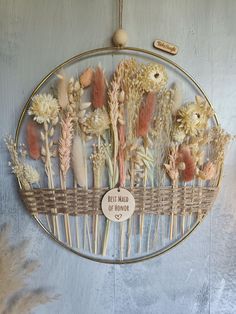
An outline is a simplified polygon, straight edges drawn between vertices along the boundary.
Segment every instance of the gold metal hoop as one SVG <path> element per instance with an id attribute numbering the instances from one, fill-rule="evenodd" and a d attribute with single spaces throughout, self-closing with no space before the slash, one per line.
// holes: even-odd
<path id="1" fill-rule="evenodd" d="M 100 54 L 107 54 L 105 53 L 117 54 L 122 51 L 127 52 L 134 52 L 151 56 L 159 59 L 163 61 L 176 68 L 189 79 L 202 94 L 210 106 L 213 107 L 207 96 L 203 90 L 191 75 L 187 73 L 184 69 L 174 62 L 168 59 L 163 56 L 148 50 L 143 49 L 139 48 L 129 47 L 105 47 L 91 50 L 81 53 L 69 59 L 61 64 L 55 68 L 47 75 L 40 82 L 33 91 L 25 105 L 20 116 L 17 127 L 15 135 L 15 142 L 18 143 L 19 135 L 22 124 L 26 114 L 31 102 L 31 99 L 40 89 L 47 81 L 51 77 L 58 71 L 62 68 L 75 62 L 87 57 L 97 56 Z M 55 241 L 60 245 L 65 248 L 78 255 L 87 259 L 101 263 L 114 264 L 129 264 L 139 262 L 162 255 L 163 253 L 167 252 L 178 245 L 183 241 L 200 225 L 201 221 L 197 221 L 187 233 L 178 240 L 164 248 L 158 251 L 144 256 L 132 258 L 125 260 L 112 260 L 108 259 L 98 258 L 81 253 L 70 247 L 63 242 L 59 241 L 43 224 L 35 215 L 31 215 L 44 231 Z M 221 169 L 219 177 L 217 184 L 217 188 L 219 186 L 221 181 L 222 175 L 222 169 Z M 219 125 L 218 119 L 215 113 L 214 118 L 216 125 Z M 206 214 L 202 217 L 205 218 Z"/>

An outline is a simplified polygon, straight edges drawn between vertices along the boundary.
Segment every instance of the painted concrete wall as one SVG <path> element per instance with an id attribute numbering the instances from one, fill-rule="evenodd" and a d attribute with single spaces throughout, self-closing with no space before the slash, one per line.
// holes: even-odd
<path id="1" fill-rule="evenodd" d="M 42 307 L 34 312 L 38 314 L 102 314 L 120 313 L 135 314 L 206 314 L 236 314 L 236 145 L 232 143 L 227 159 L 221 193 L 215 204 L 214 209 L 189 239 L 165 255 L 149 261 L 127 266 L 117 266 L 98 264 L 78 257 L 55 244 L 46 236 L 26 213 L 18 197 L 14 178 L 10 175 L 7 166 L 7 152 L 1 139 L 0 180 L 0 223 L 8 222 L 12 225 L 13 233 L 12 240 L 21 239 L 31 239 L 31 249 L 28 253 L 29 257 L 39 259 L 43 267 L 35 274 L 31 284 L 33 288 L 39 285 L 48 286 L 61 295 L 59 301 Z M 0 136 L 14 132 L 17 121 L 23 105 L 33 88 L 46 73 L 69 57 L 85 50 L 109 45 L 111 34 L 116 28 L 116 9 L 114 0 L 0 0 Z M 147 0 L 124 0 L 124 27 L 129 31 L 129 45 L 153 50 L 152 43 L 155 38 L 161 38 L 177 44 L 180 48 L 179 54 L 171 58 L 191 73 L 204 88 L 213 103 L 222 124 L 229 132 L 236 133 L 236 0 Z"/>

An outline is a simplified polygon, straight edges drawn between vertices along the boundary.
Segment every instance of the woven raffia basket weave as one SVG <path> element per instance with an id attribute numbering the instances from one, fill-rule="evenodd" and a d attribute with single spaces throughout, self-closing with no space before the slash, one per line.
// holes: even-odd
<path id="1" fill-rule="evenodd" d="M 171 215 L 173 213 L 179 215 L 197 213 L 200 215 L 205 215 L 211 207 L 219 189 L 215 187 L 194 187 L 186 186 L 184 187 L 168 187 L 147 189 L 139 188 L 130 190 L 135 199 L 135 213 L 138 214 L 144 213 L 145 214 Z M 101 204 L 101 200 L 107 189 L 93 189 L 89 190 L 77 189 L 69 189 L 65 190 L 55 189 L 36 189 L 32 190 L 20 190 L 21 196 L 29 212 L 33 214 L 37 213 L 54 215 L 58 214 L 81 215 L 102 215 Z"/>

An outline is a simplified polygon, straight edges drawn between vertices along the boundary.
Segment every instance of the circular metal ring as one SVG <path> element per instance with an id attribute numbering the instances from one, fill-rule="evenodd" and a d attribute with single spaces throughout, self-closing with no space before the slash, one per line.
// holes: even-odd
<path id="1" fill-rule="evenodd" d="M 162 60 L 172 66 L 176 68 L 183 74 L 195 85 L 205 98 L 209 105 L 213 107 L 207 96 L 203 90 L 191 75 L 187 73 L 184 69 L 174 62 L 163 56 L 148 50 L 132 47 L 105 47 L 87 51 L 79 54 L 69 59 L 61 64 L 55 68 L 47 75 L 40 82 L 33 91 L 25 105 L 20 116 L 17 127 L 15 135 L 15 142 L 18 143 L 19 135 L 20 131 L 23 121 L 31 102 L 31 98 L 35 95 L 51 76 L 53 76 L 56 72 L 62 68 L 75 62 L 75 61 L 79 61 L 86 57 L 96 56 L 110 52 L 111 54 L 115 54 L 123 51 L 126 52 L 133 52 L 140 53 L 161 59 Z M 203 219 L 201 221 L 197 221 L 187 233 L 178 240 L 171 244 L 156 252 L 139 257 L 132 258 L 125 260 L 115 260 L 95 258 L 94 256 L 89 256 L 77 251 L 64 243 L 58 240 L 43 224 L 36 216 L 32 215 L 34 219 L 47 234 L 55 241 L 61 246 L 82 257 L 87 259 L 101 263 L 114 264 L 129 264 L 139 262 L 162 255 L 163 253 L 167 252 L 178 245 L 187 238 L 199 225 Z M 221 181 L 222 175 L 222 169 L 221 169 L 219 177 L 217 184 L 217 188 L 219 186 Z M 218 119 L 215 113 L 214 118 L 216 125 L 219 125 Z M 203 218 L 206 216 L 205 214 Z"/>

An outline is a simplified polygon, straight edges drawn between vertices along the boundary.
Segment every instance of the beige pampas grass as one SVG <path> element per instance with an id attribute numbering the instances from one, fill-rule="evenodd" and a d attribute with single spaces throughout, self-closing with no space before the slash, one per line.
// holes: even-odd
<path id="1" fill-rule="evenodd" d="M 57 76 L 59 80 L 58 83 L 57 87 L 58 97 L 58 102 L 60 106 L 62 109 L 66 109 L 69 103 L 68 94 L 68 79 L 67 79 L 63 70 L 61 70 L 59 74 Z"/>
<path id="2" fill-rule="evenodd" d="M 0 248 L 1 252 L 0 259 L 0 313 L 5 314 L 28 314 L 32 313 L 32 310 L 38 306 L 50 302 L 57 297 L 52 295 L 43 290 L 28 290 L 26 280 L 38 267 L 38 262 L 34 261 L 27 261 L 26 256 L 27 242 L 22 242 L 13 248 L 9 242 L 9 227 L 5 226 L 0 229 Z"/>
<path id="3" fill-rule="evenodd" d="M 72 150 L 72 166 L 74 174 L 74 177 L 76 182 L 80 187 L 87 188 L 87 175 L 86 158 L 84 148 L 84 143 L 82 140 L 81 136 L 77 134 L 78 135 L 75 135 L 73 139 Z"/>
<path id="4" fill-rule="evenodd" d="M 38 290 L 33 290 L 33 291 L 25 293 L 24 296 L 14 300 L 14 301 L 7 311 L 4 311 L 3 314 L 32 314 L 32 310 L 39 306 L 39 305 L 43 305 L 52 301 L 57 298 L 49 297 L 46 292 Z"/>

